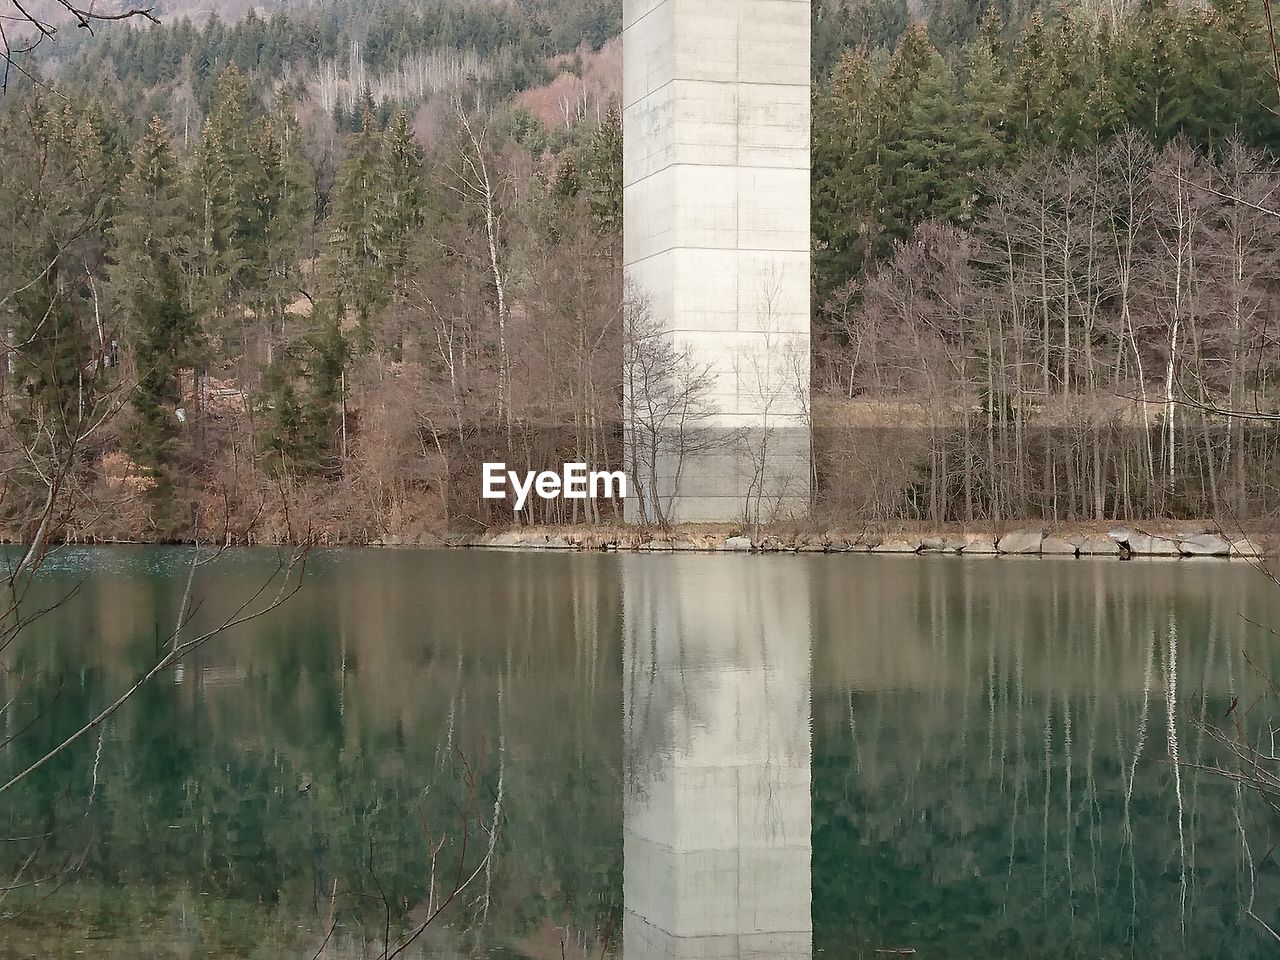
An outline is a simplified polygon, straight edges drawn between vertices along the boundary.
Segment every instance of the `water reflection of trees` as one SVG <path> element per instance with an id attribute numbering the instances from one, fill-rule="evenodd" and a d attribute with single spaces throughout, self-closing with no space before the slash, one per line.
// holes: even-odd
<path id="1" fill-rule="evenodd" d="M 504 798 L 491 870 L 443 925 L 421 941 L 427 955 L 466 954 L 474 943 L 534 945 L 556 927 L 585 944 L 594 943 L 619 908 L 621 819 L 617 583 L 590 558 L 363 555 L 357 561 L 318 556 L 309 589 L 273 622 L 193 659 L 164 683 L 148 687 L 97 743 L 57 758 L 19 802 L 0 809 L 0 829 L 6 837 L 51 831 L 45 858 L 84 857 L 73 883 L 46 902 L 14 890 L 0 911 L 29 910 L 8 933 L 65 928 L 71 941 L 93 935 L 101 957 L 119 944 L 118 956 L 169 955 L 161 944 L 199 946 L 217 955 L 244 956 L 317 941 L 337 879 L 342 920 L 329 952 L 383 936 L 382 887 L 395 910 L 393 934 L 423 917 L 430 863 L 428 837 L 450 832 L 463 802 L 461 764 L 477 769 L 479 802 L 492 814 L 501 770 Z M 82 601 L 59 612 L 24 668 L 45 678 L 28 709 L 48 709 L 47 737 L 104 696 L 113 672 L 126 672 L 150 654 L 148 621 L 163 620 L 173 587 L 164 572 L 145 574 L 152 554 L 139 554 L 133 567 L 87 582 Z M 447 874 L 459 852 L 451 835 L 437 871 Z"/>
<path id="2" fill-rule="evenodd" d="M 1239 616 L 1275 614 L 1276 600 L 1245 571 L 1190 565 L 1092 565 L 996 561 L 986 563 L 923 562 L 875 579 L 875 600 L 864 594 L 852 567 L 821 570 L 819 577 L 838 577 L 841 589 L 814 589 L 825 663 L 814 669 L 832 685 L 815 691 L 814 844 L 815 947 L 854 943 L 862 950 L 910 946 L 935 955 L 1004 955 L 1030 957 L 1180 957 L 1259 956 L 1273 947 L 1242 914 L 1250 878 L 1238 838 L 1237 818 L 1266 830 L 1239 791 L 1183 765 L 1202 761 L 1212 746 L 1193 722 L 1202 710 L 1221 715 L 1246 681 L 1242 649 L 1267 650 L 1267 639 Z M 1260 872 L 1258 903 L 1273 909 L 1280 880 L 1271 866 Z"/>
<path id="3" fill-rule="evenodd" d="M 481 769 L 481 796 L 495 801 L 499 732 L 505 730 L 504 800 L 487 924 L 477 932 L 474 897 L 422 946 L 428 956 L 465 955 L 479 940 L 534 956 L 597 955 L 621 923 L 623 684 L 621 665 L 622 603 L 615 559 L 595 557 L 369 554 L 316 556 L 311 588 L 269 625 L 191 660 L 180 681 L 153 685 L 94 742 L 60 757 L 0 812 L 4 837 L 50 832 L 49 865 L 84 855 L 75 883 L 5 931 L 4 949 L 69 958 L 91 932 L 96 957 L 171 956 L 174 943 L 226 956 L 285 955 L 291 941 L 314 943 L 326 917 L 334 877 L 348 898 L 342 945 L 379 935 L 380 911 L 366 865 L 372 836 L 378 875 L 405 923 L 421 914 L 428 859 L 423 820 L 438 832 L 456 817 L 458 749 Z M 1274 841 L 1232 784 L 1168 764 L 1171 717 L 1183 760 L 1206 759 L 1212 746 L 1192 722 L 1203 690 L 1213 717 L 1250 683 L 1241 650 L 1280 676 L 1270 640 L 1240 617 L 1276 623 L 1280 592 L 1225 565 L 825 558 L 763 558 L 806 572 L 814 636 L 813 895 L 815 954 L 871 957 L 871 949 L 912 946 L 932 956 L 1251 958 L 1270 945 L 1240 914 L 1249 881 L 1234 816 L 1250 828 L 1255 861 Z M 128 672 L 150 659 L 154 622 L 168 623 L 172 587 L 150 551 L 92 578 L 14 666 L 49 678 L 21 711 L 49 711 L 49 738 L 104 697 L 113 671 Z M 700 721 L 694 697 L 649 705 L 650 717 Z M 634 773 L 671 730 L 639 725 Z M 1260 864 L 1257 910 L 1280 902 L 1274 867 Z M 0 902 L 2 912 L 31 906 L 37 898 L 19 889 Z M 229 596 L 258 571 L 227 568 Z M 704 603 L 723 604 L 748 586 L 731 583 Z M 15 851 L 0 843 L 0 867 L 10 870 Z M 50 930 L 82 933 L 56 942 Z"/>

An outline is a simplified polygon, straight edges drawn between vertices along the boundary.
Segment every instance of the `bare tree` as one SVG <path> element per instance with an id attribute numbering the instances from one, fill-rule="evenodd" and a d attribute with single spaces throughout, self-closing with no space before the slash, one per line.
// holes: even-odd
<path id="1" fill-rule="evenodd" d="M 859 518 L 941 522 L 1038 516 L 1051 521 L 1217 516 L 1227 503 L 1239 519 L 1273 514 L 1276 494 L 1268 479 L 1273 448 L 1263 425 L 1277 420 L 1273 290 L 1280 221 L 1261 210 L 1280 193 L 1280 179 L 1268 165 L 1231 146 L 1211 157 L 1176 143 L 1158 152 L 1133 132 L 1076 155 L 1036 155 L 988 184 L 992 201 L 972 231 L 924 223 L 870 273 L 858 294 L 834 298 L 827 309 L 838 328 L 818 353 L 821 424 L 824 495 L 833 491 L 833 470 L 860 470 Z M 865 447 L 862 466 L 832 446 L 859 442 Z M 859 440 L 834 437 L 858 424 Z"/>
<path id="2" fill-rule="evenodd" d="M 492 285 L 497 326 L 499 360 L 497 405 L 498 415 L 510 434 L 512 424 L 511 361 L 509 337 L 510 305 L 503 233 L 505 184 L 495 166 L 487 118 L 474 118 L 458 98 L 455 102 L 455 112 L 460 134 L 457 154 L 446 159 L 445 163 L 452 176 L 449 188 L 478 213 L 482 226 L 482 238 Z"/>
<path id="3" fill-rule="evenodd" d="M 750 474 L 743 504 L 743 522 L 756 536 L 761 525 L 777 520 L 787 498 L 792 495 L 796 479 L 785 462 L 801 453 L 789 444 L 807 418 L 808 351 L 782 328 L 781 317 L 783 283 L 776 272 L 766 271 L 761 277 L 757 300 L 757 328 L 752 339 L 736 349 L 731 360 L 742 399 L 754 423 L 738 432 L 738 451 Z"/>
<path id="4" fill-rule="evenodd" d="M 392 70 L 379 74 L 371 74 L 366 65 L 360 41 L 352 39 L 349 57 L 344 61 L 336 59 L 320 63 L 310 82 L 322 107 L 328 114 L 340 105 L 350 112 L 357 109 L 364 94 L 368 92 L 376 103 L 393 103 L 410 104 L 424 101 L 437 93 L 454 93 L 471 82 L 489 80 L 494 75 L 494 65 L 471 49 L 438 48 L 416 53 L 403 60 Z"/>
<path id="5" fill-rule="evenodd" d="M 711 365 L 697 360 L 687 346 L 677 343 L 661 322 L 652 315 L 647 302 L 630 292 L 624 297 L 623 394 L 626 463 L 633 487 L 632 498 L 638 521 L 666 526 L 673 521 L 685 464 L 692 458 L 724 449 L 730 441 L 708 424 L 716 411 L 709 398 L 714 381 Z"/>

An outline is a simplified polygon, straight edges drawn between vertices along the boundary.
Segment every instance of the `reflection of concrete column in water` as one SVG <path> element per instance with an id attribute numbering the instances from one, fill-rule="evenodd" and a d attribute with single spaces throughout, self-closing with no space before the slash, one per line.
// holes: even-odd
<path id="1" fill-rule="evenodd" d="M 808 593 L 802 565 L 753 557 L 622 557 L 624 601 L 624 729 L 627 763 L 624 820 L 624 960 L 667 958 L 808 958 L 812 954 L 810 800 L 810 633 Z"/>

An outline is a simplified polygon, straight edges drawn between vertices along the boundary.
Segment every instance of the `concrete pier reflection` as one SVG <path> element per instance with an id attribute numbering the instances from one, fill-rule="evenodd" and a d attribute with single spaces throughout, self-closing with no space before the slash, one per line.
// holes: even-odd
<path id="1" fill-rule="evenodd" d="M 716 958 L 767 958 L 794 960 L 812 957 L 810 773 L 811 757 L 810 625 L 808 588 L 802 564 L 758 558 L 621 557 L 624 598 L 624 727 L 627 779 L 624 803 L 624 957 L 628 960 Z"/>

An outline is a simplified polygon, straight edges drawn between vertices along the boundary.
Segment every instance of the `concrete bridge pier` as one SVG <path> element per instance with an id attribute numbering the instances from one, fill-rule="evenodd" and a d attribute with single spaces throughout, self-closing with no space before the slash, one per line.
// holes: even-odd
<path id="1" fill-rule="evenodd" d="M 646 332 L 634 342 L 664 341 L 669 355 L 642 376 L 627 375 L 629 409 L 643 411 L 628 422 L 628 449 L 634 452 L 633 489 L 655 474 L 654 495 L 670 506 L 668 518 L 682 521 L 767 520 L 807 513 L 810 492 L 809 389 L 810 321 L 810 0 L 624 0 L 624 257 L 630 330 Z M 696 393 L 695 409 L 670 403 L 670 397 Z M 629 518 L 645 520 L 636 501 L 629 504 Z"/>

